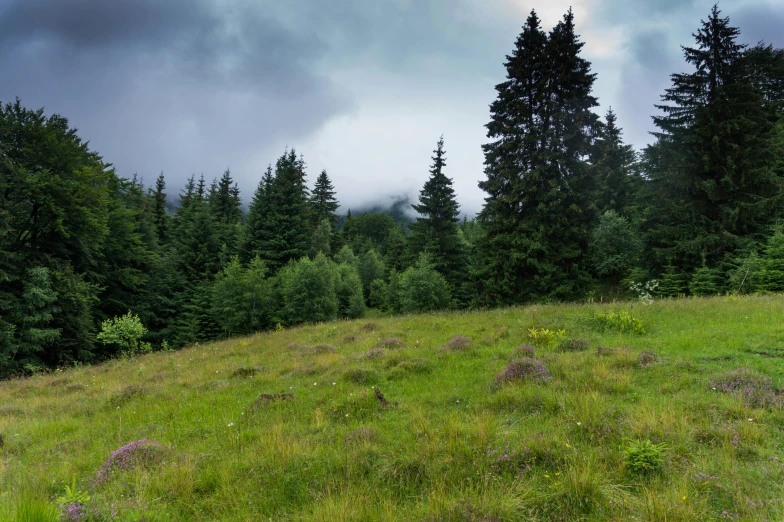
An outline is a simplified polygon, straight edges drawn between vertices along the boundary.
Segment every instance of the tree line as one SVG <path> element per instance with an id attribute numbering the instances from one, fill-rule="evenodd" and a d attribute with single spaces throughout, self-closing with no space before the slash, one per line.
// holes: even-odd
<path id="1" fill-rule="evenodd" d="M 210 182 L 192 177 L 179 193 L 176 208 L 170 213 L 164 174 L 149 188 L 137 178 L 125 179 L 85 143 L 63 117 L 25 108 L 19 100 L 0 107 L 0 376 L 114 357 L 122 347 L 98 335 L 102 321 L 134 314 L 145 327 L 144 346 L 173 347 L 308 322 L 361 317 L 370 309 L 399 313 L 585 299 L 631 297 L 644 284 L 659 297 L 784 290 L 784 232 L 780 227 L 784 174 L 784 51 L 762 43 L 750 47 L 738 43 L 740 31 L 715 6 L 695 34 L 694 46 L 682 48 L 689 73 L 676 73 L 657 108 L 655 142 L 640 152 L 624 142 L 613 110 L 599 118 L 592 90 L 596 77 L 584 57 L 571 10 L 548 32 L 532 10 L 506 62 L 507 79 L 497 86 L 485 146 L 485 205 L 475 219 L 462 218 L 448 170 L 444 137 L 436 143 L 429 174 L 412 209 L 419 216 L 411 224 L 378 212 L 338 216 L 339 200 L 326 170 L 308 187 L 305 159 L 291 148 L 265 171 L 244 213 L 239 190 L 229 170 Z"/>

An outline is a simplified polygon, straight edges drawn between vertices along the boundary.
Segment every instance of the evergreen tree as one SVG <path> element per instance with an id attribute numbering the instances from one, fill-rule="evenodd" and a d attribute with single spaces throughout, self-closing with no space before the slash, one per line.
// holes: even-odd
<path id="1" fill-rule="evenodd" d="M 656 106 L 664 113 L 653 118 L 660 130 L 656 146 L 646 151 L 652 184 L 646 196 L 650 201 L 645 228 L 650 230 L 649 241 L 660 263 L 668 258 L 684 268 L 698 266 L 704 260 L 710 264 L 723 260 L 725 254 L 744 245 L 744 238 L 756 237 L 767 224 L 779 192 L 777 175 L 772 168 L 772 110 L 760 85 L 755 82 L 755 70 L 746 58 L 746 47 L 737 42 L 740 31 L 729 24 L 729 19 L 721 17 L 718 7 L 714 6 L 709 17 L 695 34 L 696 47 L 684 47 L 685 60 L 695 68 L 693 73 L 672 74 L 672 85 L 662 97 L 664 104 Z"/>
<path id="2" fill-rule="evenodd" d="M 656 289 L 657 295 L 661 297 L 670 298 L 678 297 L 685 294 L 686 287 L 685 278 L 683 274 L 679 272 L 677 268 L 672 265 L 668 265 L 664 273 L 661 274 L 658 280 L 659 284 Z"/>
<path id="3" fill-rule="evenodd" d="M 153 219 L 159 244 L 163 245 L 167 242 L 168 234 L 168 221 L 169 217 L 167 212 L 166 205 L 165 180 L 164 175 L 162 171 L 156 181 L 155 190 L 153 194 L 154 205 L 153 214 Z"/>
<path id="4" fill-rule="evenodd" d="M 335 191 L 330 179 L 327 174 L 326 170 L 323 170 L 316 180 L 310 199 L 311 207 L 311 214 L 313 221 L 313 228 L 318 227 L 325 219 L 334 229 L 338 221 L 337 211 L 339 204 L 335 197 Z"/>
<path id="5" fill-rule="evenodd" d="M 479 185 L 489 195 L 479 218 L 485 233 L 477 246 L 479 257 L 473 271 L 478 285 L 480 304 L 507 304 L 535 299 L 570 298 L 575 296 L 587 278 L 585 269 L 588 238 L 597 214 L 592 199 L 595 192 L 586 158 L 592 147 L 591 137 L 598 119 L 591 109 L 598 104 L 591 93 L 595 75 L 590 72 L 590 63 L 579 56 L 582 45 L 575 33 L 573 16 L 570 10 L 549 35 L 545 34 L 534 11 L 528 18 L 513 53 L 506 61 L 507 80 L 496 87 L 498 97 L 491 106 L 491 122 L 487 125 L 488 137 L 496 140 L 484 146 L 486 180 Z"/>
<path id="6" fill-rule="evenodd" d="M 627 217 L 632 200 L 635 186 L 637 155 L 632 146 L 624 144 L 621 137 L 623 131 L 617 125 L 617 118 L 611 107 L 607 112 L 605 117 L 606 123 L 597 127 L 598 135 L 592 154 L 593 171 L 599 185 L 597 203 L 598 210 L 603 213 L 610 210 Z"/>
<path id="7" fill-rule="evenodd" d="M 299 259 L 308 253 L 312 231 L 309 211 L 308 192 L 305 182 L 305 161 L 292 149 L 283 155 L 276 163 L 275 175 L 269 188 L 268 198 L 269 206 L 264 222 L 263 242 L 259 246 L 259 253 L 272 270 L 276 270 L 290 261 Z"/>
<path id="8" fill-rule="evenodd" d="M 429 253 L 434 266 L 447 280 L 453 288 L 459 287 L 465 278 L 467 267 L 465 246 L 459 234 L 459 208 L 452 185 L 452 180 L 443 173 L 446 162 L 443 135 L 438 141 L 430 171 L 430 177 L 420 192 L 419 203 L 411 206 L 421 215 L 410 225 L 411 233 L 410 243 L 413 255 L 417 257 L 422 253 Z"/>
<path id="9" fill-rule="evenodd" d="M 252 259 L 261 254 L 263 245 L 271 240 L 273 231 L 266 226 L 266 220 L 269 216 L 271 187 L 274 179 L 271 165 L 269 166 L 259 183 L 249 206 L 245 224 L 242 230 L 242 236 L 239 251 L 241 262 L 248 263 Z"/>

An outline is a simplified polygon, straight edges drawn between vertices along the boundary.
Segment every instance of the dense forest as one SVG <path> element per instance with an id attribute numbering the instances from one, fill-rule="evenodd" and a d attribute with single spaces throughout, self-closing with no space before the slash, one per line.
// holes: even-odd
<path id="1" fill-rule="evenodd" d="M 133 350 L 164 349 L 303 323 L 362 317 L 371 308 L 388 314 L 558 301 L 784 291 L 784 231 L 779 217 L 784 205 L 784 51 L 762 43 L 751 47 L 739 43 L 740 33 L 715 7 L 683 51 L 688 72 L 675 74 L 655 113 L 655 142 L 640 153 L 624 142 L 612 109 L 600 118 L 592 91 L 596 76 L 584 57 L 571 10 L 548 32 L 532 11 L 506 62 L 507 76 L 490 108 L 485 157 L 485 205 L 475 219 L 462 218 L 449 174 L 445 139 L 437 140 L 428 176 L 413 207 L 418 217 L 411 223 L 383 211 L 338 215 L 339 199 L 326 170 L 309 187 L 304 157 L 291 148 L 264 172 L 246 209 L 230 171 L 211 181 L 194 177 L 170 194 L 162 173 L 152 187 L 117 175 L 109 163 L 87 145 L 63 117 L 25 108 L 18 98 L 0 109 L 0 377 L 60 366 L 92 362 Z M 104 331 L 119 320 L 144 335 L 142 343 L 129 347 Z M 173 211 L 168 204 L 172 194 L 179 198 Z"/>

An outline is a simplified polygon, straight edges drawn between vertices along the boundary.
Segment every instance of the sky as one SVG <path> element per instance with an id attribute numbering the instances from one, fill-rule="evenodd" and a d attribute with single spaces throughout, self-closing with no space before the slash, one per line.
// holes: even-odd
<path id="1" fill-rule="evenodd" d="M 689 71 L 679 46 L 693 44 L 692 34 L 708 15 L 715 0 L 286 0 L 0 0 L 0 102 L 21 98 L 23 105 L 66 116 L 82 137 L 126 178 L 136 173 L 149 185 L 164 171 L 169 195 L 178 193 L 189 176 L 204 174 L 208 181 L 230 168 L 247 204 L 266 167 L 291 146 L 304 155 L 311 184 L 323 168 L 333 181 L 343 212 L 408 196 L 414 200 L 426 179 L 437 139 L 443 134 L 447 153 L 447 175 L 453 178 L 458 201 L 469 216 L 481 210 L 484 194 L 477 185 L 484 177 L 481 145 L 487 142 L 485 127 L 497 84 L 505 80 L 504 63 L 529 12 L 534 8 L 548 30 L 572 7 L 584 47 L 583 56 L 592 62 L 600 114 L 613 107 L 627 141 L 640 149 L 650 142 L 651 117 L 672 73 Z M 719 6 L 741 30 L 744 43 L 763 41 L 784 48 L 784 0 L 725 0 Z"/>

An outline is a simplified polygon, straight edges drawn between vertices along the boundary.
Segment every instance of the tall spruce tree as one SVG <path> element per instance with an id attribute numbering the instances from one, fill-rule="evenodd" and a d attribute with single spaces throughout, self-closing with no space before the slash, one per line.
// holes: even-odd
<path id="1" fill-rule="evenodd" d="M 411 206 L 421 215 L 410 226 L 411 234 L 410 241 L 413 257 L 418 258 L 421 253 L 429 253 L 433 267 L 445 277 L 454 290 L 460 286 L 465 278 L 467 270 L 467 262 L 465 246 L 459 232 L 459 205 L 456 200 L 452 180 L 445 175 L 443 171 L 446 164 L 443 135 L 437 143 L 437 147 L 432 158 L 433 162 L 430 171 L 430 177 L 419 194 L 419 203 Z"/>
<path id="2" fill-rule="evenodd" d="M 295 150 L 291 149 L 278 159 L 273 180 L 268 190 L 268 211 L 264 221 L 263 241 L 259 246 L 260 257 L 265 261 L 273 272 L 292 260 L 300 259 L 308 253 L 312 231 L 311 224 L 308 191 L 306 184 L 305 164 L 303 158 L 297 156 Z"/>
<path id="3" fill-rule="evenodd" d="M 265 220 L 267 219 L 270 205 L 269 201 L 272 183 L 274 178 L 271 164 L 265 172 L 260 181 L 250 203 L 242 233 L 239 251 L 240 260 L 246 264 L 256 257 L 261 255 L 262 247 L 270 238 L 271 231 L 266 226 Z"/>
<path id="4" fill-rule="evenodd" d="M 311 207 L 312 228 L 317 228 L 323 220 L 327 220 L 334 228 L 337 225 L 338 219 L 336 212 L 340 204 L 335 197 L 335 193 L 334 188 L 326 170 L 323 170 L 316 180 L 310 199 Z"/>
<path id="5" fill-rule="evenodd" d="M 779 179 L 773 169 L 772 138 L 774 115 L 763 88 L 755 79 L 758 71 L 748 63 L 746 47 L 738 42 L 740 31 L 714 6 L 709 17 L 694 35 L 696 46 L 683 48 L 686 62 L 694 67 L 694 72 L 672 74 L 672 85 L 662 97 L 664 103 L 657 106 L 663 113 L 653 119 L 659 130 L 657 143 L 646 151 L 650 180 L 645 197 L 650 201 L 645 226 L 649 231 L 648 242 L 656 254 L 654 261 L 663 266 L 669 262 L 685 269 L 714 264 L 764 230 L 779 199 Z"/>
<path id="6" fill-rule="evenodd" d="M 570 10 L 548 36 L 542 29 L 536 13 L 532 11 L 506 63 L 507 80 L 496 87 L 498 97 L 491 106 L 491 122 L 487 125 L 488 137 L 496 140 L 484 146 L 486 180 L 478 184 L 488 195 L 479 219 L 485 233 L 477 244 L 478 262 L 474 268 L 481 304 L 505 304 L 531 300 L 572 298 L 577 294 L 586 278 L 585 265 L 590 231 L 596 218 L 596 210 L 592 200 L 595 189 L 586 159 L 592 144 L 592 136 L 598 118 L 591 110 L 598 103 L 591 93 L 595 75 L 590 72 L 590 63 L 580 57 L 581 44 L 574 30 L 573 14 Z"/>
<path id="7" fill-rule="evenodd" d="M 617 126 L 617 116 L 610 107 L 605 116 L 605 123 L 597 127 L 598 134 L 592 154 L 593 171 L 598 185 L 597 206 L 600 213 L 613 211 L 623 216 L 628 217 L 638 179 L 636 173 L 637 154 L 631 145 L 624 144 L 622 137 L 622 129 Z"/>
<path id="8" fill-rule="evenodd" d="M 156 181 L 155 188 L 153 195 L 153 220 L 159 244 L 164 245 L 168 238 L 168 222 L 169 218 L 166 207 L 165 179 L 162 171 Z"/>

